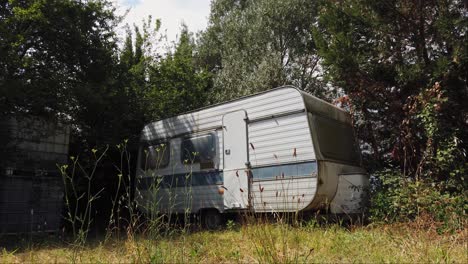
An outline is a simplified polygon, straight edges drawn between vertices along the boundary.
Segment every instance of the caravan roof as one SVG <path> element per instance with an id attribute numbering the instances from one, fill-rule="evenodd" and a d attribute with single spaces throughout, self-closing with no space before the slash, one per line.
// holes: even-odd
<path id="1" fill-rule="evenodd" d="M 293 86 L 283 86 L 261 92 L 201 108 L 164 119 L 152 122 L 144 127 L 141 140 L 145 141 L 162 139 L 174 137 L 187 133 L 194 133 L 221 125 L 221 116 L 226 113 L 235 109 L 246 109 L 245 105 L 239 102 L 244 102 L 247 104 L 249 100 L 262 97 L 267 100 L 269 93 L 272 97 L 278 96 L 277 100 L 269 100 L 267 104 L 277 104 L 281 102 L 282 105 L 274 108 L 276 109 L 263 112 L 257 109 L 248 109 L 249 120 L 263 116 L 271 116 L 272 113 L 277 114 L 284 110 L 289 111 L 305 111 L 336 120 L 344 123 L 351 124 L 351 118 L 347 112 L 325 101 L 307 93 Z M 205 123 L 209 118 L 211 120 L 209 128 Z M 279 96 L 275 93 L 282 91 Z"/>

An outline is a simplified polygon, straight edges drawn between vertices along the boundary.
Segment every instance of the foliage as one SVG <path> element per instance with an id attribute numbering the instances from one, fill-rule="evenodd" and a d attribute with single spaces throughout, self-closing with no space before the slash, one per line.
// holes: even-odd
<path id="1" fill-rule="evenodd" d="M 443 184 L 435 182 L 419 181 L 404 176 L 395 172 L 395 170 L 388 169 L 377 174 L 375 179 L 370 212 L 372 221 L 376 222 L 383 221 L 387 222 L 404 221 L 411 221 L 415 220 L 419 217 L 426 217 L 425 221 L 428 226 L 432 222 L 440 232 L 459 230 L 466 228 L 466 220 L 468 207 L 466 203 L 467 198 L 465 194 L 455 195 L 444 190 Z"/>
<path id="2" fill-rule="evenodd" d="M 346 102 L 353 112 L 357 129 L 364 151 L 367 167 L 379 177 L 383 177 L 380 192 L 376 194 L 377 211 L 382 210 L 406 220 L 421 208 L 433 214 L 438 214 L 429 201 L 440 202 L 447 195 L 457 201 L 464 198 L 467 185 L 466 181 L 468 140 L 467 104 L 468 96 L 468 49 L 466 45 L 468 38 L 468 21 L 467 8 L 462 1 L 416 1 L 411 0 L 377 1 L 357 0 L 335 1 L 321 1 L 317 24 L 314 28 L 314 35 L 328 81 L 344 89 L 347 95 Z M 427 203 L 412 204 L 413 198 L 422 200 L 429 199 Z M 435 184 L 437 188 L 421 187 Z"/>
<path id="3" fill-rule="evenodd" d="M 81 2 L 69 0 L 64 1 L 44 0 L 23 1 L 19 0 L 2 0 L 0 4 L 0 58 L 1 115 L 20 113 L 30 113 L 38 115 L 51 114 L 68 114 L 78 109 L 80 99 L 76 97 L 83 88 L 87 92 L 102 81 L 110 73 L 104 65 L 112 65 L 116 46 L 114 40 L 114 24 L 118 21 L 113 12 L 113 8 L 107 1 L 93 1 Z"/>
<path id="4" fill-rule="evenodd" d="M 461 1 L 374 1 L 351 0 L 338 3 L 334 1 L 322 1 L 318 21 L 314 34 L 327 76 L 334 84 L 344 88 L 357 119 L 358 131 L 364 143 L 370 147 L 367 151 L 378 162 L 398 164 L 405 175 L 415 176 L 424 152 L 428 137 L 433 137 L 433 145 L 438 147 L 440 139 L 448 135 L 457 138 L 461 152 L 466 153 L 467 135 L 460 130 L 466 130 L 467 70 L 468 49 L 465 44 L 467 39 L 468 21 L 466 10 Z M 445 101 L 436 106 L 438 113 L 432 120 L 422 118 L 425 114 L 420 106 L 428 103 L 431 96 L 445 97 Z M 437 81 L 441 95 L 427 94 Z M 418 95 L 420 100 L 417 111 L 409 106 Z M 430 131 L 428 126 L 435 126 L 436 130 Z M 436 131 L 439 135 L 430 135 Z"/>
<path id="5" fill-rule="evenodd" d="M 193 38 L 184 24 L 181 31 L 178 42 L 175 47 L 173 52 L 168 52 L 158 65 L 152 65 L 149 69 L 149 89 L 146 95 L 146 99 L 154 103 L 149 104 L 148 110 L 151 114 L 153 119 L 163 119 L 174 115 L 201 107 L 205 105 L 212 85 L 211 74 L 202 67 L 198 67 L 195 62 L 194 54 L 195 44 Z"/>
<path id="6" fill-rule="evenodd" d="M 437 81 L 434 86 L 424 91 L 413 99 L 412 105 L 408 106 L 410 114 L 415 115 L 417 124 L 421 127 L 420 131 L 424 132 L 426 142 L 424 147 L 424 151 L 420 162 L 416 172 L 416 176 L 426 179 L 431 179 L 440 182 L 444 182 L 444 188 L 448 190 L 462 192 L 468 185 L 464 178 L 468 170 L 468 164 L 466 161 L 466 145 L 461 138 L 460 127 L 456 126 L 452 128 L 451 118 L 446 115 L 450 113 L 453 104 L 445 94 L 439 83 Z M 412 122 L 406 121 L 407 124 Z"/>
<path id="7" fill-rule="evenodd" d="M 70 156 L 80 157 L 79 167 L 74 160 L 70 163 L 80 168 L 75 176 L 62 169 L 67 187 L 69 197 L 68 210 L 71 214 L 66 217 L 73 227 L 75 236 L 80 232 L 81 240 L 85 239 L 90 228 L 91 218 L 106 219 L 110 209 L 110 229 L 120 224 L 113 220 L 120 218 L 113 213 L 121 208 L 115 203 L 123 202 L 128 203 L 125 210 L 121 209 L 120 214 L 130 213 L 133 206 L 127 202 L 131 199 L 130 183 L 133 176 L 139 137 L 143 125 L 149 121 L 166 117 L 202 106 L 211 86 L 211 75 L 194 64 L 194 41 L 187 29 L 183 28 L 180 40 L 171 52 L 162 56 L 157 51 L 163 37 L 159 32 L 161 21 L 149 18 L 145 20 L 142 29 L 128 27 L 123 47 L 119 50 L 116 28 L 121 19 L 115 13 L 114 3 L 106 0 L 80 1 L 35 0 L 31 1 L 5 0 L 0 3 L 0 117 L 30 116 L 49 117 L 72 126 L 72 136 L 70 146 Z M 122 161 L 122 152 L 113 148 L 105 152 L 102 162 L 96 164 L 93 150 L 101 149 L 118 144 L 128 137 L 128 142 L 125 146 L 127 164 L 114 166 Z M 91 184 L 90 171 L 96 172 L 96 180 Z M 100 214 L 94 216 L 97 207 Z M 123 177 L 115 177 L 118 173 Z"/>
<path id="8" fill-rule="evenodd" d="M 224 0 L 212 1 L 211 11 L 208 28 L 201 36 L 199 42 L 199 64 L 208 66 L 215 75 L 214 82 L 215 102 L 222 100 L 232 99 L 240 96 L 266 90 L 286 84 L 293 84 L 303 90 L 320 95 L 324 92 L 319 76 L 318 65 L 318 58 L 315 51 L 315 45 L 312 35 L 311 29 L 316 13 L 316 6 L 315 1 L 296 0 L 281 1 L 275 0 L 246 1 Z"/>
<path id="9" fill-rule="evenodd" d="M 71 151 L 73 155 L 90 151 L 93 147 L 121 142 L 125 138 L 133 138 L 139 132 L 144 121 L 140 116 L 142 111 L 138 101 L 138 95 L 131 90 L 126 89 L 124 69 L 119 66 L 117 40 L 115 29 L 121 18 L 114 14 L 115 7 L 108 0 L 80 1 L 35 0 L 31 1 L 3 0 L 0 5 L 0 83 L 0 116 L 31 115 L 54 118 L 73 125 Z"/>
<path id="10" fill-rule="evenodd" d="M 463 147 L 459 138 L 458 127 L 451 128 L 443 110 L 450 103 L 438 81 L 434 86 L 408 99 L 409 103 L 404 105 L 404 110 L 407 114 L 403 122 L 403 132 L 410 134 L 405 136 L 406 145 L 414 149 L 416 139 L 424 140 L 426 144 L 421 144 L 421 156 L 414 174 L 408 173 L 408 168 L 404 167 L 400 170 L 391 167 L 380 171 L 376 173 L 377 180 L 374 186 L 373 202 L 371 210 L 371 217 L 375 220 L 396 221 L 408 221 L 420 216 L 427 216 L 440 223 L 440 231 L 464 228 L 467 209 L 466 200 L 466 192 L 467 184 L 465 180 L 468 165 Z M 410 136 L 414 131 L 420 131 L 419 135 Z"/>
<path id="11" fill-rule="evenodd" d="M 75 156 L 129 139 L 125 149 L 127 162 L 136 151 L 141 127 L 149 121 L 168 117 L 213 103 L 289 84 L 322 97 L 329 97 L 332 92 L 342 91 L 344 96 L 336 100 L 351 111 L 364 154 L 365 166 L 376 177 L 372 215 L 377 220 L 407 220 L 425 214 L 458 228 L 462 225 L 456 214 L 465 216 L 467 180 L 468 121 L 468 17 L 467 7 L 462 0 L 417 1 L 413 0 L 319 0 L 216 0 L 212 2 L 208 28 L 196 38 L 183 25 L 179 39 L 164 55 L 159 52 L 165 38 L 160 33 L 161 21 L 148 18 L 141 28 L 128 26 L 122 48 L 118 46 L 116 26 L 122 19 L 115 14 L 114 2 L 106 0 L 77 1 L 73 0 L 0 0 L 0 120 L 10 116 L 30 115 L 54 118 L 72 125 L 73 136 L 70 153 Z M 113 209 L 122 198 L 117 195 L 123 188 L 129 197 L 128 186 L 121 186 L 121 179 L 110 173 L 119 170 L 126 183 L 130 182 L 136 158 L 115 170 L 113 161 L 122 162 L 122 151 L 109 150 L 106 154 L 106 167 L 99 173 L 104 189 L 118 188 L 111 198 Z M 84 172 L 96 166 L 92 154 L 80 156 Z M 115 221 L 112 209 L 110 221 Z"/>
<path id="12" fill-rule="evenodd" d="M 144 21 L 142 30 L 135 26 L 133 31 L 127 28 L 127 34 L 120 57 L 120 63 L 124 70 L 122 83 L 135 94 L 136 104 L 140 109 L 139 117 L 145 121 L 165 118 L 204 106 L 212 85 L 212 75 L 203 68 L 197 66 L 195 62 L 195 44 L 192 36 L 185 25 L 182 26 L 178 42 L 174 44 L 173 50 L 169 49 L 167 53 L 162 55 L 157 52 L 164 36 L 159 33 L 161 21 L 156 19 L 154 25 L 151 17 Z M 135 36 L 133 41 L 133 32 Z"/>

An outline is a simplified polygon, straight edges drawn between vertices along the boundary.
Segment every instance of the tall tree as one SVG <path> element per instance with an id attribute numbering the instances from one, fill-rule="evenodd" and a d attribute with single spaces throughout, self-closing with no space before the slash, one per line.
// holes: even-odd
<path id="1" fill-rule="evenodd" d="M 68 0 L 63 1 L 51 0 L 1 0 L 0 5 L 0 115 L 23 113 L 43 115 L 67 114 L 71 113 L 78 108 L 78 98 L 73 96 L 80 89 L 98 84 L 109 76 L 108 66 L 114 63 L 115 40 L 114 25 L 118 20 L 114 14 L 112 5 L 106 1 L 88 1 L 84 2 Z"/>
<path id="2" fill-rule="evenodd" d="M 164 118 L 201 107 L 205 105 L 212 86 L 212 76 L 210 72 L 196 64 L 195 55 L 195 44 L 192 36 L 185 25 L 183 25 L 178 41 L 173 52 L 169 51 L 163 59 L 157 64 L 153 65 L 150 70 L 149 77 L 149 82 L 150 88 L 147 94 L 147 100 L 152 101 L 149 105 L 149 109 L 154 119 L 159 119 Z"/>
<path id="3" fill-rule="evenodd" d="M 453 0 L 422 1 L 418 0 L 381 0 L 377 1 L 359 0 L 331 1 L 321 1 L 318 23 L 315 28 L 315 37 L 327 76 L 334 84 L 343 88 L 348 97 L 342 100 L 350 105 L 356 115 L 359 134 L 373 160 L 379 161 L 378 168 L 383 165 L 398 165 L 404 175 L 412 177 L 424 177 L 439 180 L 454 180 L 461 184 L 467 168 L 466 157 L 468 138 L 468 114 L 467 110 L 468 90 L 467 86 L 468 76 L 468 23 L 467 9 L 462 0 Z"/>
<path id="4" fill-rule="evenodd" d="M 136 138 L 145 120 L 142 99 L 142 88 L 137 88 L 140 84 L 144 84 L 144 70 L 140 70 L 143 59 L 143 47 L 141 43 L 142 36 L 135 34 L 137 47 L 133 47 L 132 36 L 127 37 L 124 51 L 119 61 L 116 31 L 115 29 L 121 18 L 115 15 L 113 3 L 106 0 L 78 1 L 71 0 L 1 0 L 0 5 L 0 116 L 6 116 L 26 114 L 59 118 L 74 125 L 74 137 L 72 149 L 78 152 L 98 146 L 117 143 L 126 138 Z"/>
<path id="5" fill-rule="evenodd" d="M 212 2 L 208 29 L 202 33 L 199 43 L 200 64 L 208 66 L 216 74 L 214 81 L 216 100 L 223 100 L 269 89 L 286 84 L 293 84 L 304 90 L 320 95 L 324 90 L 319 78 L 320 72 L 311 30 L 316 14 L 316 6 L 315 1 L 299 0 L 259 0 L 255 1 L 247 0 L 218 0 Z"/>

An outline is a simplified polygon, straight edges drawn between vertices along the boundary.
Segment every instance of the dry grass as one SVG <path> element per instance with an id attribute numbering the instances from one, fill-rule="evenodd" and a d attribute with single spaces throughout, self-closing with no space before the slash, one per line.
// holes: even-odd
<path id="1" fill-rule="evenodd" d="M 467 243 L 468 235 L 466 229 L 453 234 L 440 235 L 432 230 L 415 229 L 413 225 L 386 225 L 359 227 L 348 229 L 335 225 L 320 227 L 313 225 L 298 227 L 276 224 L 249 225 L 216 232 L 204 231 L 155 240 L 142 237 L 119 241 L 115 240 L 104 244 L 98 242 L 90 243 L 83 248 L 57 244 L 36 245 L 20 251 L 2 249 L 0 253 L 0 263 L 131 263 L 186 263 L 201 262 L 205 263 L 236 262 L 254 263 L 273 262 L 373 262 L 403 262 L 407 263 L 424 262 L 449 262 L 468 263 L 467 252 Z"/>

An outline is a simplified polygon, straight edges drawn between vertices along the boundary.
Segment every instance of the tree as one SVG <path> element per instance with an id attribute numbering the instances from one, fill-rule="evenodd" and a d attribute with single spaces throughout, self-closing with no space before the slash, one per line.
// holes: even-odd
<path id="1" fill-rule="evenodd" d="M 199 63 L 208 67 L 215 75 L 214 81 L 215 101 L 231 99 L 240 96 L 269 89 L 286 84 L 293 84 L 303 90 L 319 95 L 324 94 L 323 86 L 320 80 L 320 72 L 311 29 L 315 20 L 316 10 L 315 1 L 297 0 L 282 1 L 278 0 L 261 0 L 257 1 L 243 0 L 217 0 L 212 3 L 208 29 L 202 33 L 199 42 Z"/>
<path id="2" fill-rule="evenodd" d="M 114 64 L 114 52 L 116 48 L 114 30 L 114 24 L 119 20 L 113 13 L 113 6 L 107 1 L 93 1 L 81 2 L 69 0 L 64 1 L 50 0 L 35 0 L 31 1 L 13 0 L 1 0 L 0 5 L 0 93 L 1 115 L 7 115 L 25 113 L 39 115 L 57 116 L 56 115 L 66 116 L 78 109 L 79 99 L 75 95 L 84 94 L 78 90 L 84 87 L 89 88 L 100 83 L 108 77 L 110 72 L 106 66 Z"/>
<path id="3" fill-rule="evenodd" d="M 146 95 L 146 99 L 149 103 L 148 107 L 153 119 L 160 119 L 165 118 L 201 107 L 205 105 L 212 86 L 212 75 L 206 70 L 196 64 L 194 51 L 195 45 L 193 38 L 184 24 L 178 41 L 173 52 L 168 52 L 165 57 L 161 59 L 160 63 L 151 65 L 149 73 L 149 89 Z"/>
<path id="4" fill-rule="evenodd" d="M 334 85 L 342 87 L 347 96 L 343 102 L 347 102 L 354 111 L 360 136 L 364 145 L 370 147 L 364 152 L 372 155 L 370 165 L 373 170 L 378 170 L 388 166 L 397 165 L 403 175 L 415 178 L 423 178 L 439 181 L 455 181 L 454 185 L 462 186 L 467 184 L 463 179 L 467 168 L 466 157 L 468 138 L 467 88 L 468 72 L 468 20 L 467 11 L 462 1 L 452 0 L 429 1 L 409 0 L 377 1 L 357 0 L 335 1 L 321 1 L 318 19 L 314 35 L 327 77 Z"/>
<path id="5" fill-rule="evenodd" d="M 86 1 L 64 0 L 35 0 L 31 1 L 11 0 L 1 0 L 0 7 L 0 116 L 33 115 L 53 118 L 73 125 L 73 133 L 71 153 L 80 153 L 95 147 L 116 144 L 127 138 L 137 139 L 143 125 L 146 121 L 143 99 L 144 85 L 144 47 L 142 43 L 143 36 L 136 32 L 136 46 L 133 51 L 132 36 L 127 37 L 125 48 L 120 60 L 115 29 L 121 18 L 115 15 L 113 4 L 106 0 Z"/>

